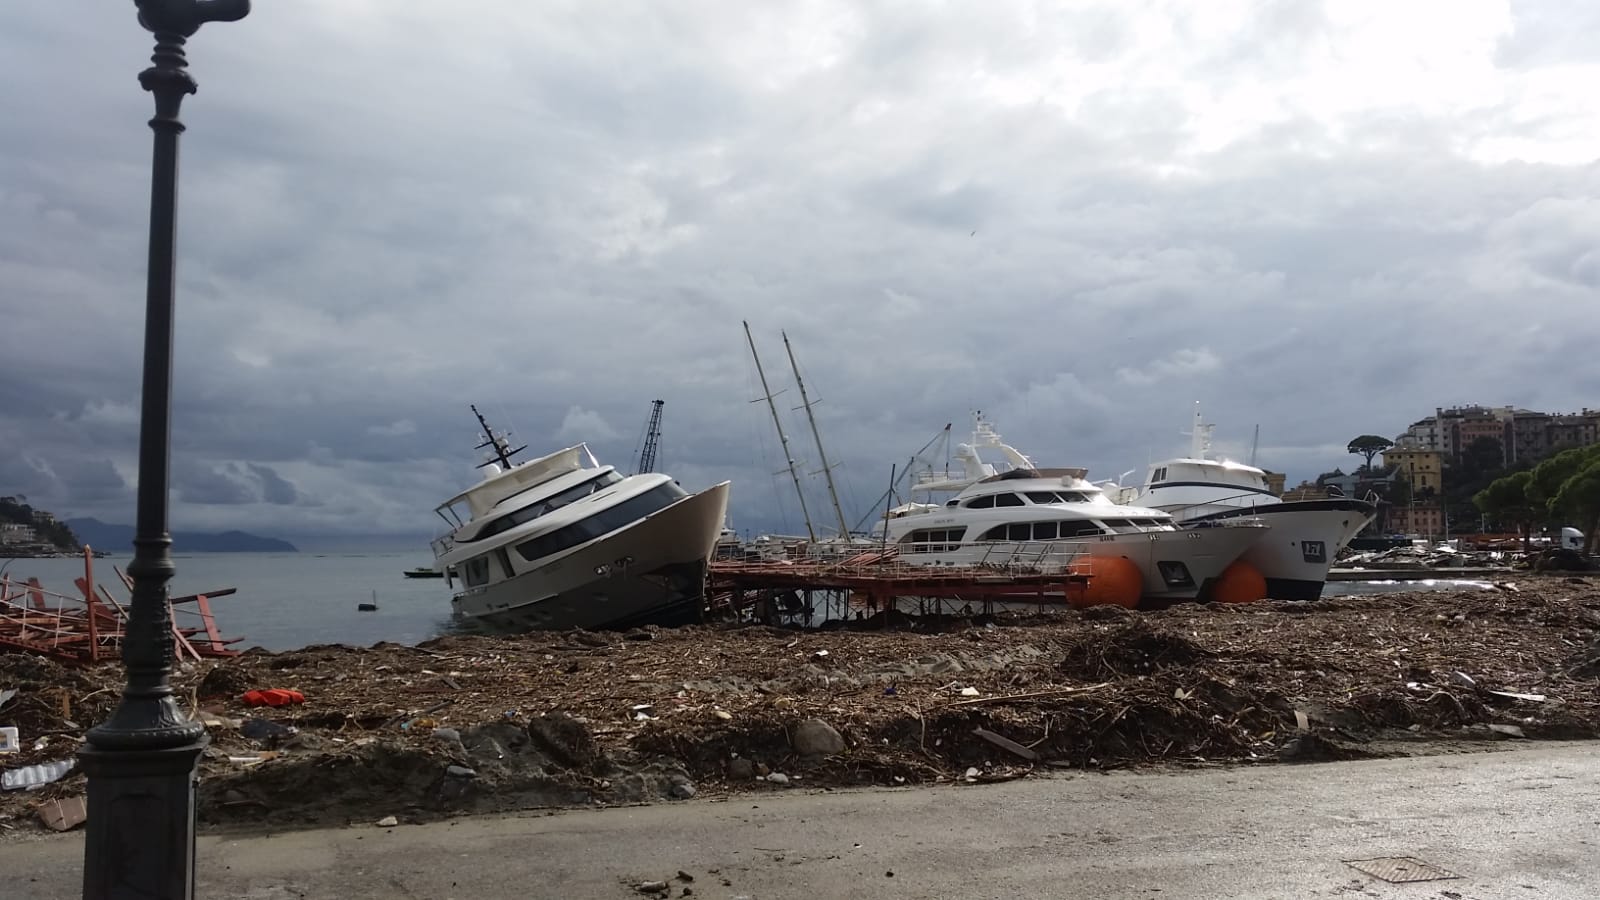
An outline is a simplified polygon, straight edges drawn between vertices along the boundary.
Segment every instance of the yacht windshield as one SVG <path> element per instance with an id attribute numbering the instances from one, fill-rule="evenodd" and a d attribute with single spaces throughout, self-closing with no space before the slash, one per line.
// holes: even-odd
<path id="1" fill-rule="evenodd" d="M 487 523 L 471 540 L 479 540 L 498 534 L 552 512 L 623 480 L 615 471 L 608 471 L 564 490 L 544 500 L 523 507 Z"/>

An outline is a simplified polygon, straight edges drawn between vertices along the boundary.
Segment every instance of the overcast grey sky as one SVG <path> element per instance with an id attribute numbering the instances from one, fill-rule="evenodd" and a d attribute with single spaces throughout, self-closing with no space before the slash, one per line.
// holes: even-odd
<path id="1" fill-rule="evenodd" d="M 173 525 L 290 536 L 429 533 L 433 505 L 473 477 L 474 401 L 540 452 L 583 438 L 604 460 L 628 467 L 653 398 L 666 400 L 662 463 L 691 488 L 731 477 L 735 527 L 799 529 L 794 502 L 773 474 L 782 464 L 738 323 L 749 318 L 773 381 L 788 384 L 779 330 L 789 331 L 850 499 L 864 512 L 890 472 L 948 421 L 961 433 L 975 407 L 1040 463 L 1085 465 L 1104 478 L 1180 450 L 1191 404 L 1201 400 L 1223 448 L 1242 454 L 1260 424 L 1259 462 L 1299 479 L 1350 461 L 1342 446 L 1363 431 L 1393 435 L 1438 405 L 1479 402 L 1561 410 L 1600 405 L 1600 164 L 1600 11 L 1584 2 L 897 2 L 397 3 L 372 0 L 266 0 L 243 23 L 207 26 L 189 45 L 200 92 L 184 105 Z M 8 89 L 0 101 L 0 487 L 60 513 L 132 522 L 152 103 L 134 81 L 151 47 L 126 0 L 13 5 L 0 38 Z M 803 419 L 792 419 L 793 446 L 816 469 Z"/>

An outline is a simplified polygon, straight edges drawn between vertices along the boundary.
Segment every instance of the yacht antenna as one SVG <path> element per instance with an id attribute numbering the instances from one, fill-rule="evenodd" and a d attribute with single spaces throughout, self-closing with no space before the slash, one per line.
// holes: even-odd
<path id="1" fill-rule="evenodd" d="M 481 468 L 497 462 L 505 469 L 509 469 L 514 465 L 511 461 L 512 456 L 527 449 L 526 445 L 512 449 L 505 435 L 494 432 L 474 403 L 470 407 L 482 429 L 485 441 L 478 445 L 476 449 L 487 449 L 492 448 L 495 458 L 481 463 L 476 467 Z"/>
<path id="2" fill-rule="evenodd" d="M 788 470 L 796 490 L 809 539 L 812 543 L 816 543 L 816 535 L 806 505 L 804 495 L 795 465 L 795 460 L 789 449 L 786 436 L 779 417 L 753 341 L 747 321 L 742 322 L 762 387 L 763 393 L 780 439 L 780 443 L 787 463 Z"/>
<path id="3" fill-rule="evenodd" d="M 849 540 L 850 531 L 839 501 L 829 465 L 813 415 L 810 402 L 789 341 L 785 332 L 780 332 L 791 366 L 818 452 L 821 466 L 842 539 Z"/>
<path id="4" fill-rule="evenodd" d="M 660 434 L 660 429 L 664 400 L 657 399 L 652 402 L 652 410 L 647 426 L 646 434 L 636 470 L 636 474 L 649 473 L 654 471 L 657 456 Z"/>
<path id="5" fill-rule="evenodd" d="M 1252 467 L 1256 465 L 1256 460 L 1259 443 L 1259 437 L 1260 427 L 1258 423 L 1254 429 L 1254 433 L 1248 463 Z"/>

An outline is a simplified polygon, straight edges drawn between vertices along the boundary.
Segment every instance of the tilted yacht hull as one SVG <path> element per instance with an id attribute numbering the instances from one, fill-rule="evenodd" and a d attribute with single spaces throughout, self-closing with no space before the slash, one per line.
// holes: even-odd
<path id="1" fill-rule="evenodd" d="M 1185 526 L 1254 519 L 1268 526 L 1269 530 L 1263 539 L 1245 551 L 1241 558 L 1259 571 L 1266 581 L 1269 598 L 1280 600 L 1317 600 L 1323 592 L 1329 570 L 1337 554 L 1373 517 L 1375 509 L 1371 503 L 1345 498 L 1331 498 L 1327 500 L 1290 501 L 1251 507 L 1236 507 L 1208 513 L 1183 521 Z"/>
<path id="2" fill-rule="evenodd" d="M 504 580 L 457 594 L 451 604 L 458 615 L 495 627 L 515 630 L 622 627 L 654 622 L 669 624 L 698 619 L 703 601 L 706 566 L 720 534 L 726 510 L 729 486 L 726 482 L 679 501 L 626 528 L 584 544 L 546 564 Z"/>

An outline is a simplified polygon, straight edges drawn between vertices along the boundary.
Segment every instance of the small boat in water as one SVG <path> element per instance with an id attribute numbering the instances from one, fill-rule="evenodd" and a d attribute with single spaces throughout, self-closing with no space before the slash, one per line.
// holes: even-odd
<path id="1" fill-rule="evenodd" d="M 441 571 L 430 567 L 415 567 L 404 572 L 404 576 L 408 578 L 443 578 L 445 574 Z"/>
<path id="2" fill-rule="evenodd" d="M 645 473 L 624 477 L 613 466 L 601 465 L 583 443 L 536 459 L 513 464 L 512 457 L 526 447 L 511 448 L 505 437 L 494 433 L 474 407 L 486 439 L 478 447 L 490 451 L 483 480 L 442 504 L 437 511 L 453 530 L 433 543 L 436 567 L 461 580 L 462 588 L 451 601 L 457 615 L 498 628 L 525 629 L 604 628 L 697 620 L 703 608 L 706 569 L 721 534 L 727 504 L 729 481 L 691 495 L 667 474 Z"/>

